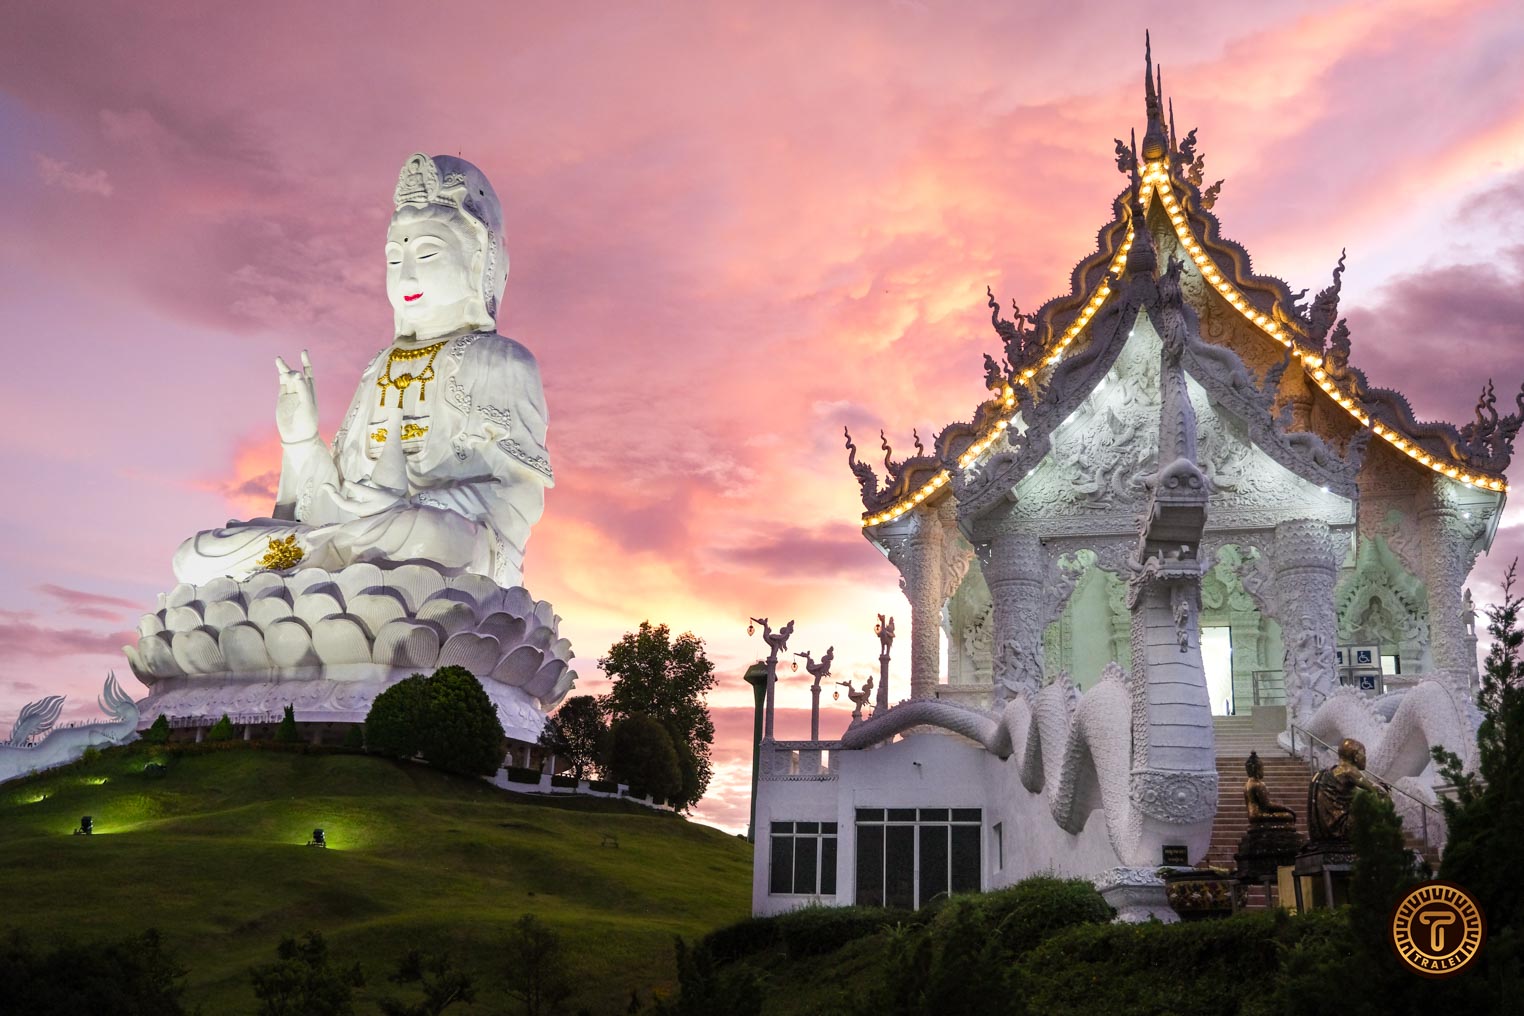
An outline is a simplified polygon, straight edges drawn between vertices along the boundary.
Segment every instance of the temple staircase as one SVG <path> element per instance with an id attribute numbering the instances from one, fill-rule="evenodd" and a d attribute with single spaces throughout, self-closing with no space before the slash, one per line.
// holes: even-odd
<path id="1" fill-rule="evenodd" d="M 1243 794 L 1246 761 L 1251 751 L 1257 751 L 1265 769 L 1265 782 L 1273 800 L 1297 812 L 1297 827 L 1300 834 L 1306 836 L 1306 803 L 1310 769 L 1305 761 L 1289 755 L 1277 744 L 1275 734 L 1254 731 L 1249 717 L 1214 717 L 1219 782 L 1219 802 L 1206 861 L 1212 866 L 1231 870 L 1235 867 L 1234 854 L 1249 825 Z"/>
<path id="2" fill-rule="evenodd" d="M 1246 761 L 1250 751 L 1257 751 L 1264 768 L 1264 780 L 1273 801 L 1293 809 L 1297 814 L 1297 831 L 1304 839 L 1307 835 L 1306 809 L 1311 769 L 1305 760 L 1289 754 L 1277 742 L 1275 734 L 1255 731 L 1249 717 L 1214 717 L 1219 783 L 1219 801 L 1206 861 L 1207 865 L 1232 871 L 1235 867 L 1234 854 L 1249 825 L 1243 794 Z M 1261 886 L 1246 887 L 1244 907 L 1257 910 L 1272 905 Z M 1439 854 L 1416 837 L 1407 835 L 1408 846 L 1423 853 L 1431 866 L 1437 868 Z"/>

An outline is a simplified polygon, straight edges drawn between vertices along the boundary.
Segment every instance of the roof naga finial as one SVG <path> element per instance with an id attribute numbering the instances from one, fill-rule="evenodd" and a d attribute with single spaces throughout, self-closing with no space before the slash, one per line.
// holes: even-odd
<path id="1" fill-rule="evenodd" d="M 882 428 L 880 432 L 881 440 L 881 447 L 884 453 L 884 466 L 891 479 L 897 479 L 901 469 L 901 464 L 892 460 L 892 449 L 886 438 L 885 432 Z"/>
<path id="2" fill-rule="evenodd" d="M 849 467 L 860 484 L 862 500 L 865 506 L 871 508 L 878 492 L 878 479 L 870 464 L 857 461 L 857 449 L 850 436 L 849 428 L 844 427 L 845 445 L 849 453 Z"/>
<path id="3" fill-rule="evenodd" d="M 1132 186 L 1130 192 L 1129 207 L 1132 244 L 1125 263 L 1127 276 L 1143 272 L 1151 277 L 1157 265 L 1157 257 L 1141 200 L 1141 185 L 1136 158 L 1136 136 L 1134 131 L 1131 137 L 1134 156 L 1132 171 Z"/>
<path id="4" fill-rule="evenodd" d="M 913 438 L 913 444 L 916 450 L 917 457 L 924 457 L 925 453 L 925 448 L 918 434 L 918 430 L 913 428 L 912 434 Z"/>
<path id="5" fill-rule="evenodd" d="M 1320 292 L 1315 298 L 1308 312 L 1308 339 L 1321 346 L 1338 316 L 1338 307 L 1346 256 L 1346 251 L 1341 250 L 1341 254 L 1333 274 L 1332 284 Z"/>
<path id="6" fill-rule="evenodd" d="M 1325 362 L 1324 366 L 1328 373 L 1337 378 L 1341 378 L 1347 373 L 1351 346 L 1349 328 L 1345 319 L 1340 319 L 1334 327 L 1324 350 Z"/>
<path id="7" fill-rule="evenodd" d="M 1163 158 L 1169 148 L 1160 95 L 1162 88 L 1162 67 L 1156 80 L 1151 54 L 1151 41 L 1149 33 L 1145 31 L 1145 91 L 1147 123 L 1141 154 L 1146 161 L 1154 161 Z"/>
<path id="8" fill-rule="evenodd" d="M 1008 367 L 1014 372 L 1024 363 L 1028 344 L 1028 315 L 1023 315 L 1013 299 L 1012 304 L 1014 322 L 1003 319 L 1000 315 L 1000 305 L 993 295 L 992 287 L 987 286 L 987 304 L 991 310 L 991 320 L 993 326 L 1001 338 Z"/>
<path id="9" fill-rule="evenodd" d="M 1475 421 L 1460 428 L 1459 434 L 1464 444 L 1464 452 L 1468 460 L 1478 467 L 1500 472 L 1506 469 L 1511 459 L 1514 441 L 1524 421 L 1524 389 L 1516 398 L 1517 412 L 1500 417 L 1496 409 L 1496 397 L 1493 381 L 1489 379 L 1478 400 Z"/>

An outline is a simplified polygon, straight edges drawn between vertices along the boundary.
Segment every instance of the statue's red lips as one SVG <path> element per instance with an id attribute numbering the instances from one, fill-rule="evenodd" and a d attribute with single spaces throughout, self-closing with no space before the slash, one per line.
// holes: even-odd
<path id="1" fill-rule="evenodd" d="M 422 297 L 422 292 L 410 295 L 404 295 L 403 299 L 407 302 L 412 302 Z"/>

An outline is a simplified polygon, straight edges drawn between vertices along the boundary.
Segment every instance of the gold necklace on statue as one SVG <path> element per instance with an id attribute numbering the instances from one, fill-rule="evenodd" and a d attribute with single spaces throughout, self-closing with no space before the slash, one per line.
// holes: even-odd
<path id="1" fill-rule="evenodd" d="M 420 384 L 420 402 L 425 401 L 427 384 L 435 379 L 434 362 L 436 356 L 449 340 L 444 340 L 428 346 L 416 348 L 393 348 L 390 352 L 385 370 L 376 383 L 381 390 L 380 406 L 386 407 L 387 388 L 395 388 L 398 392 L 399 406 L 408 387 L 415 383 Z M 416 374 L 404 373 L 394 378 L 392 374 L 392 367 L 399 362 L 411 362 L 425 358 L 427 362 L 422 370 Z"/>

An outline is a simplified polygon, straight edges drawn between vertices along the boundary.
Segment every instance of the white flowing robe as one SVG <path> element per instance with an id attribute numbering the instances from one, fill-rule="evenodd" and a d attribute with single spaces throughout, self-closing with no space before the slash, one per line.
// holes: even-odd
<path id="1" fill-rule="evenodd" d="M 474 333 L 451 338 L 433 359 L 434 377 L 425 387 L 415 381 L 404 393 L 375 384 L 386 368 L 390 348 L 381 352 L 366 369 L 331 450 L 319 438 L 285 447 L 275 517 L 237 522 L 190 537 L 175 554 L 174 567 L 178 580 L 200 584 L 222 574 L 239 580 L 258 570 L 271 542 L 294 535 L 304 554 L 300 565 L 335 569 L 355 561 L 423 561 L 489 576 L 502 586 L 521 585 L 523 559 L 530 529 L 543 513 L 544 489 L 554 484 L 546 445 L 547 413 L 537 363 L 525 346 L 495 333 Z M 361 517 L 335 503 L 322 486 L 366 479 L 375 467 L 400 393 L 402 399 L 408 499 L 375 515 Z M 424 370 L 421 361 L 397 363 L 392 376 Z"/>

